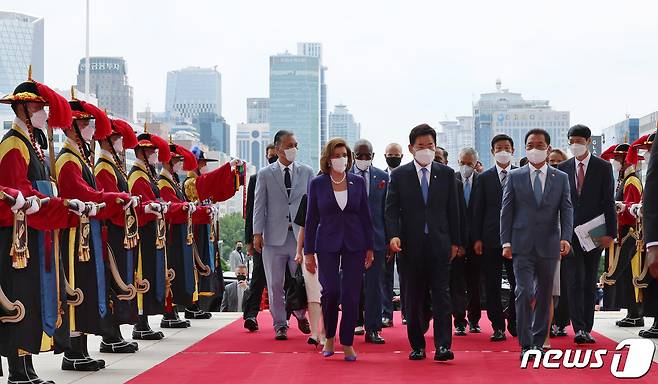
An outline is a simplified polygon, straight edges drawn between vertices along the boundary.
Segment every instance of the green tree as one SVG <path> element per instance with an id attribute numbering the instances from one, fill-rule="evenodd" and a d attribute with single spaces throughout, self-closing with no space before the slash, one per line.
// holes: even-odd
<path id="1" fill-rule="evenodd" d="M 235 242 L 244 240 L 244 229 L 245 221 L 240 213 L 233 213 L 220 218 L 220 238 L 223 242 L 221 247 L 222 269 L 226 272 L 228 269 L 229 254 L 235 247 Z"/>

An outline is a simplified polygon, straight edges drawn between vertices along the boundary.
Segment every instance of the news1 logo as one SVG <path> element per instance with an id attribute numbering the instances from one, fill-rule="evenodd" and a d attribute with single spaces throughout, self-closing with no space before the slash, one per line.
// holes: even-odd
<path id="1" fill-rule="evenodd" d="M 598 350 L 570 349 L 566 350 L 548 350 L 542 356 L 541 351 L 533 350 L 526 352 L 521 362 L 521 368 L 526 369 L 529 361 L 533 358 L 532 368 L 537 369 L 541 366 L 548 369 L 557 369 L 563 367 L 569 369 L 575 368 L 580 369 L 599 369 L 605 366 L 603 358 L 610 351 L 602 349 Z M 610 370 L 612 375 L 617 378 L 639 378 L 647 374 L 652 364 L 655 351 L 655 345 L 651 340 L 643 339 L 628 339 L 621 341 L 614 350 L 620 351 L 628 347 L 624 367 L 620 368 L 623 354 L 619 352 L 613 352 Z"/>

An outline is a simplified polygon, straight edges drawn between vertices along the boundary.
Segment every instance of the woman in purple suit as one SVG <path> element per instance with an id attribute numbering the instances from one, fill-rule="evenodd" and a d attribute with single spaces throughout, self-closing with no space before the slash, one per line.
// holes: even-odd
<path id="1" fill-rule="evenodd" d="M 308 199 L 308 208 L 304 240 L 306 267 L 310 273 L 315 273 L 316 265 L 312 254 L 317 254 L 320 282 L 322 286 L 322 308 L 327 341 L 324 346 L 323 354 L 326 358 L 334 354 L 334 342 L 338 320 L 339 301 L 342 309 L 342 317 L 340 327 L 340 342 L 343 347 L 346 361 L 356 361 L 356 354 L 353 348 L 354 330 L 357 321 L 362 280 L 364 268 L 369 268 L 373 260 L 373 230 L 368 203 L 365 182 L 362 177 L 346 172 L 351 168 L 353 160 L 352 152 L 344 140 L 337 138 L 329 141 L 323 150 L 320 162 L 322 174 L 314 178 L 309 184 Z"/>

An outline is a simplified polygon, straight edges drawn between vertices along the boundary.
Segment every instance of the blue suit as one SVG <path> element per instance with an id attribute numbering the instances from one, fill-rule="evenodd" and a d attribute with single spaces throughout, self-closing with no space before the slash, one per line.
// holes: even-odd
<path id="1" fill-rule="evenodd" d="M 516 280 L 516 311 L 519 342 L 522 347 L 542 346 L 547 334 L 554 274 L 560 253 L 560 240 L 571 241 L 573 225 L 573 213 L 568 176 L 563 172 L 551 167 L 547 168 L 545 181 L 539 204 L 537 202 L 533 188 L 536 176 L 529 174 L 536 169 L 527 165 L 510 172 L 503 194 L 502 208 L 500 219 L 500 231 L 501 245 L 511 244 L 513 256 L 513 264 Z M 531 303 L 534 297 L 536 304 L 533 311 Z"/>
<path id="2" fill-rule="evenodd" d="M 389 179 L 388 173 L 372 166 L 367 171 L 366 176 L 369 187 L 368 192 L 368 202 L 373 226 L 374 246 L 374 260 L 371 268 L 366 271 L 364 283 L 364 296 L 362 299 L 365 311 L 365 325 L 366 331 L 377 331 L 381 330 L 382 323 L 383 301 L 383 294 L 382 287 L 387 245 L 385 237 L 385 203 L 386 195 Z M 350 172 L 361 176 L 362 171 L 355 166 L 353 166 Z"/>
<path id="3" fill-rule="evenodd" d="M 311 180 L 308 191 L 308 202 L 304 242 L 305 254 L 317 253 L 319 277 L 322 288 L 321 301 L 327 339 L 335 337 L 338 320 L 339 300 L 342 308 L 342 317 L 340 327 L 340 343 L 345 346 L 352 346 L 354 337 L 354 329 L 356 324 L 366 251 L 373 249 L 373 228 L 364 178 L 347 173 L 347 205 L 341 210 L 335 197 L 330 176 L 325 173 Z"/>

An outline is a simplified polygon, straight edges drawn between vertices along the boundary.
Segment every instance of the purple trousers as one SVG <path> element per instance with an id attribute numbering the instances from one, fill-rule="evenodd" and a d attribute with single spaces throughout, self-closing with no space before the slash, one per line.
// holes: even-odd
<path id="1" fill-rule="evenodd" d="M 364 270 L 365 251 L 349 252 L 327 253 L 320 252 L 317 254 L 319 274 L 319 278 L 322 288 L 321 302 L 323 314 L 326 338 L 335 338 L 338 321 L 339 303 L 342 310 L 342 315 L 340 327 L 340 343 L 344 346 L 353 346 L 354 330 L 358 316 L 361 288 Z"/>

